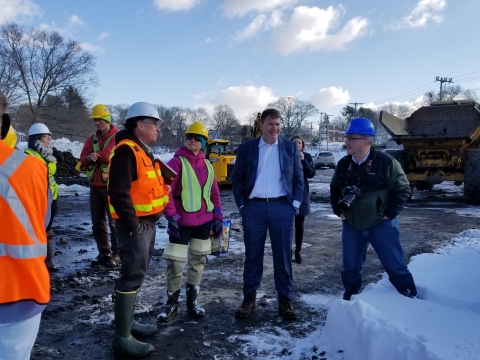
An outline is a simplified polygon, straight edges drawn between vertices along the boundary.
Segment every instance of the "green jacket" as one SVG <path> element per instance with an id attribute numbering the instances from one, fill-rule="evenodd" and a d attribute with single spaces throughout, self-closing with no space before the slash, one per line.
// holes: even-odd
<path id="1" fill-rule="evenodd" d="M 342 211 L 337 203 L 347 195 L 344 189 L 348 186 L 355 185 L 361 189 L 361 194 L 357 196 L 348 210 L 342 212 L 346 219 L 352 226 L 359 230 L 364 230 L 377 224 L 386 216 L 390 219 L 394 219 L 403 208 L 410 195 L 410 186 L 405 174 L 399 162 L 384 152 L 377 151 L 372 147 L 366 162 L 359 165 L 352 161 L 351 155 L 346 156 L 339 160 L 330 184 L 331 204 L 334 213 L 339 217 Z"/>

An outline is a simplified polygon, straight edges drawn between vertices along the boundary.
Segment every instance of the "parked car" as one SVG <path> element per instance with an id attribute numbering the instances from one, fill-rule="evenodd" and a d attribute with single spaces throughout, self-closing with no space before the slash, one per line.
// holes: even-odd
<path id="1" fill-rule="evenodd" d="M 316 154 L 315 153 L 314 160 L 315 168 L 325 167 L 329 167 L 330 168 L 335 169 L 336 165 L 336 161 L 335 157 L 332 152 L 324 151 L 323 151 Z"/>

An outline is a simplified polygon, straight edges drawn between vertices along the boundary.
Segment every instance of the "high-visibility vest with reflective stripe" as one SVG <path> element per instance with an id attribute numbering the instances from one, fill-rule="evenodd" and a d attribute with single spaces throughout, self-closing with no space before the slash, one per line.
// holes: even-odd
<path id="1" fill-rule="evenodd" d="M 168 191 L 163 179 L 160 168 L 157 162 L 153 163 L 151 159 L 141 147 L 131 140 L 121 140 L 114 148 L 110 156 L 109 167 L 117 149 L 121 146 L 130 146 L 136 158 L 137 180 L 133 181 L 131 185 L 130 194 L 136 213 L 137 217 L 145 216 L 161 212 L 166 206 L 169 200 Z M 118 216 L 109 201 L 109 208 L 113 218 L 118 219 Z"/>
<path id="2" fill-rule="evenodd" d="M 0 304 L 10 303 L 25 300 L 33 300 L 40 304 L 47 304 L 50 298 L 50 285 L 49 274 L 44 262 L 47 251 L 47 242 L 45 229 L 49 220 L 51 195 L 47 180 L 48 176 L 47 167 L 35 157 L 29 156 L 23 152 L 11 148 L 0 142 L 0 227 L 2 231 L 0 238 Z"/>
<path id="3" fill-rule="evenodd" d="M 211 200 L 211 190 L 214 180 L 214 169 L 208 159 L 204 159 L 208 172 L 207 180 L 203 188 L 200 185 L 197 177 L 192 167 L 186 158 L 179 156 L 182 164 L 182 176 L 181 174 L 182 188 L 181 197 L 182 201 L 182 205 L 185 211 L 190 213 L 199 211 L 201 209 L 202 205 L 201 201 L 203 196 L 207 206 L 207 212 L 213 211 L 214 205 Z"/>
<path id="4" fill-rule="evenodd" d="M 107 182 L 108 180 L 108 174 L 109 164 L 100 164 L 96 162 L 94 163 L 93 163 L 88 166 L 86 174 L 89 181 L 93 181 L 93 178 L 95 170 L 99 165 L 102 177 L 103 182 Z M 107 139 L 104 144 L 102 149 L 100 149 L 98 137 L 97 137 L 96 133 L 95 133 L 92 139 L 92 147 L 94 152 L 98 152 L 106 148 L 110 141 L 115 135 L 116 134 L 114 134 L 107 138 Z"/>
<path id="5" fill-rule="evenodd" d="M 53 200 L 56 200 L 58 198 L 59 188 L 57 182 L 56 184 L 55 176 L 57 169 L 56 163 L 52 162 L 48 162 L 36 151 L 32 149 L 29 148 L 23 151 L 26 153 L 35 156 L 44 162 L 47 167 L 48 167 L 49 181 L 50 188 L 53 196 Z"/>

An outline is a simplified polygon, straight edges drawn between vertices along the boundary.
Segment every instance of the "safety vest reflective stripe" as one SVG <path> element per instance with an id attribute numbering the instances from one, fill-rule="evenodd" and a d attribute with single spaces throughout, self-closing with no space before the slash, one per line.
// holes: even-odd
<path id="1" fill-rule="evenodd" d="M 0 243 L 0 256 L 7 256 L 11 258 L 21 259 L 34 258 L 42 256 L 46 256 L 47 251 L 46 244 L 18 245 L 9 245 Z"/>
<path id="2" fill-rule="evenodd" d="M 214 170 L 208 159 L 204 159 L 208 173 L 207 181 L 202 189 L 192 167 L 186 158 L 179 156 L 182 164 L 182 194 L 181 192 L 182 206 L 186 212 L 196 212 L 200 210 L 202 205 L 201 202 L 203 196 L 207 206 L 207 212 L 213 212 L 214 206 L 210 199 L 211 191 L 214 180 Z"/>
<path id="3" fill-rule="evenodd" d="M 0 195 L 10 207 L 32 240 L 36 244 L 26 245 L 8 245 L 0 242 L 0 252 L 1 256 L 11 256 L 17 258 L 28 258 L 40 256 L 46 256 L 47 249 L 46 245 L 41 243 L 37 237 L 34 231 L 28 215 L 25 208 L 21 202 L 15 201 L 18 197 L 15 191 L 11 186 L 8 180 L 19 166 L 23 163 L 25 157 L 21 152 L 15 151 L 0 166 L 1 169 L 0 174 L 3 175 L 0 184 Z M 46 224 L 48 219 L 45 219 Z"/>

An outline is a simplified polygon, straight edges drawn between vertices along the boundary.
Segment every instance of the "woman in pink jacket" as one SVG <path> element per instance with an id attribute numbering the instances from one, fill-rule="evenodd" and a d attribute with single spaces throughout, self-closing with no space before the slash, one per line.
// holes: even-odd
<path id="1" fill-rule="evenodd" d="M 165 246 L 163 257 L 167 263 L 167 300 L 164 310 L 158 316 L 159 321 L 168 322 L 176 315 L 178 307 L 178 300 L 182 281 L 183 269 L 187 263 L 186 306 L 189 314 L 195 317 L 202 317 L 205 312 L 203 308 L 199 307 L 196 300 L 204 269 L 205 255 L 211 254 L 211 242 L 209 238 L 211 230 L 216 238 L 223 233 L 223 223 L 219 190 L 212 166 L 202 151 L 206 146 L 208 138 L 208 132 L 205 126 L 199 122 L 195 122 L 185 131 L 186 145 L 178 150 L 167 164 L 178 173 L 171 185 L 168 205 L 164 210 L 164 214 L 168 221 L 169 242 Z"/>

